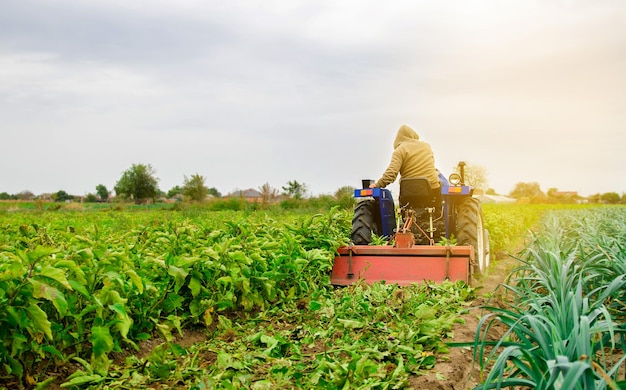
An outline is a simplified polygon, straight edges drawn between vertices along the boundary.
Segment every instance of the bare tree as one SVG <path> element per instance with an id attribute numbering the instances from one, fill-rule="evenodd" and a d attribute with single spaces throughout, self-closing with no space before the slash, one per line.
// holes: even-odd
<path id="1" fill-rule="evenodd" d="M 488 184 L 488 174 L 487 170 L 484 166 L 473 164 L 465 163 L 464 168 L 465 184 L 473 187 L 476 189 L 486 189 Z M 459 171 L 459 166 L 455 166 L 453 170 L 457 173 L 461 173 Z"/>
<path id="2" fill-rule="evenodd" d="M 266 183 L 259 187 L 259 191 L 261 194 L 262 198 L 262 202 L 263 204 L 267 204 L 271 202 L 277 198 L 279 194 L 279 193 L 278 189 L 274 188 L 269 185 L 269 183 Z"/>

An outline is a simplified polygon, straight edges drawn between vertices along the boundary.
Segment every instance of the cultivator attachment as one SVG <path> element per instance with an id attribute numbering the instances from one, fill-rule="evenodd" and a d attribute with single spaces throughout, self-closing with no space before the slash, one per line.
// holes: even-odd
<path id="1" fill-rule="evenodd" d="M 439 282 L 446 280 L 471 282 L 472 272 L 474 261 L 474 248 L 470 246 L 414 246 L 403 248 L 388 246 L 354 245 L 339 248 L 335 258 L 330 280 L 333 285 L 344 286 L 360 281 L 369 284 L 383 281 L 388 284 L 407 285 L 420 282 L 425 280 Z"/>

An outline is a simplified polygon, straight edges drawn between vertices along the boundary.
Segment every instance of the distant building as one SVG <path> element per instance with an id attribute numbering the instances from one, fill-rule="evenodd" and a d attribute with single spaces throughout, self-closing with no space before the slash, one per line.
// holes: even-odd
<path id="1" fill-rule="evenodd" d="M 225 198 L 243 198 L 245 201 L 253 203 L 256 202 L 263 202 L 263 195 L 258 191 L 254 189 L 250 188 L 251 189 L 234 191 L 226 195 Z"/>

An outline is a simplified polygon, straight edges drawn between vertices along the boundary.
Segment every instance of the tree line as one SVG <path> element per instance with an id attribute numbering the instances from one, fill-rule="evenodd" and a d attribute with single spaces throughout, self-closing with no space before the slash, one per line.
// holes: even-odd
<path id="1" fill-rule="evenodd" d="M 114 187 L 115 195 L 125 201 L 131 201 L 137 204 L 145 203 L 150 201 L 156 202 L 158 198 L 162 198 L 192 201 L 202 201 L 208 198 L 221 198 L 222 194 L 214 187 L 207 187 L 205 183 L 206 178 L 196 173 L 190 176 L 185 175 L 182 186 L 175 186 L 165 193 L 158 188 L 158 180 L 154 170 L 150 164 L 134 164 L 124 171 Z M 575 203 L 586 202 L 593 203 L 626 204 L 626 194 L 614 192 L 598 193 L 584 198 L 573 192 L 562 192 L 555 188 L 550 188 L 545 194 L 537 182 L 520 182 L 508 193 L 509 197 L 528 203 Z M 304 198 L 308 190 L 306 184 L 293 180 L 282 187 L 282 192 L 266 183 L 258 189 L 263 203 L 268 203 L 276 200 L 281 196 L 298 200 Z M 483 167 L 471 164 L 465 164 L 466 184 L 478 189 L 486 187 L 487 180 L 486 171 Z M 106 202 L 110 200 L 110 191 L 102 183 L 95 187 L 95 192 L 88 194 L 80 200 L 86 202 Z M 12 195 L 5 192 L 0 192 L 0 200 L 31 200 L 39 198 L 29 191 L 23 191 L 17 194 Z M 50 200 L 59 202 L 72 201 L 76 197 L 63 190 L 50 195 Z M 334 194 L 335 198 L 351 197 L 355 187 L 345 186 L 338 189 Z M 495 191 L 490 188 L 484 192 L 488 195 L 496 195 Z"/>
<path id="2" fill-rule="evenodd" d="M 626 194 L 622 193 L 621 195 L 616 192 L 598 193 L 587 197 L 583 197 L 574 192 L 564 191 L 560 191 L 556 188 L 549 188 L 545 194 L 541 189 L 537 182 L 518 182 L 508 196 L 528 203 L 579 203 L 583 202 L 592 203 L 617 204 L 626 204 Z"/>
<path id="3" fill-rule="evenodd" d="M 206 178 L 196 173 L 188 177 L 185 174 L 182 186 L 176 185 L 166 193 L 159 189 L 155 171 L 150 164 L 134 164 L 124 172 L 114 186 L 115 196 L 125 201 L 131 201 L 137 204 L 142 204 L 162 198 L 192 201 L 202 201 L 208 198 L 221 198 L 222 194 L 214 187 L 209 187 L 205 184 Z M 296 180 L 292 180 L 282 187 L 282 192 L 266 183 L 260 187 L 258 191 L 263 202 L 271 202 L 282 196 L 293 199 L 299 200 L 304 198 L 308 190 L 307 185 Z M 95 193 L 90 193 L 80 200 L 86 202 L 106 202 L 110 200 L 110 191 L 102 184 L 98 184 Z M 0 193 L 0 200 L 31 200 L 39 198 L 29 191 L 23 191 L 13 196 L 5 192 Z M 75 200 L 76 196 L 68 194 L 64 189 L 50 195 L 50 200 L 62 202 Z M 341 187 L 334 196 L 352 196 L 354 187 Z"/>

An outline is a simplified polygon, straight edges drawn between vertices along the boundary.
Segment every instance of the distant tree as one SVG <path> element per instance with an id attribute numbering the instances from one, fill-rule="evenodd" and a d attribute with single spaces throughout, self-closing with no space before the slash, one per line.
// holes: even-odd
<path id="1" fill-rule="evenodd" d="M 259 191 L 261 195 L 263 204 L 267 204 L 273 201 L 278 197 L 279 193 L 278 189 L 271 187 L 269 183 L 266 183 L 259 187 Z"/>
<path id="2" fill-rule="evenodd" d="M 287 185 L 282 187 L 285 194 L 290 197 L 297 199 L 303 198 L 306 193 L 307 188 L 306 184 L 297 182 L 296 180 L 288 181 Z"/>
<path id="3" fill-rule="evenodd" d="M 620 203 L 621 199 L 620 195 L 618 193 L 614 192 L 606 192 L 608 193 L 603 193 L 600 198 L 602 202 L 612 204 L 616 204 Z"/>
<path id="4" fill-rule="evenodd" d="M 334 194 L 334 198 L 338 205 L 347 210 L 351 210 L 354 206 L 356 202 L 354 196 L 355 187 L 349 186 L 343 186 L 336 190 Z"/>
<path id="5" fill-rule="evenodd" d="M 194 201 L 200 201 L 205 200 L 208 194 L 208 189 L 205 185 L 205 178 L 198 174 L 194 174 L 189 178 L 186 176 L 184 176 L 184 181 L 182 189 L 182 192 L 184 196 Z"/>
<path id="6" fill-rule="evenodd" d="M 182 193 L 182 188 L 178 185 L 177 185 L 173 187 L 167 192 L 166 197 L 169 199 L 171 199 Z"/>
<path id="7" fill-rule="evenodd" d="M 596 193 L 588 196 L 587 199 L 589 203 L 597 204 L 601 202 L 601 195 L 600 193 Z"/>
<path id="8" fill-rule="evenodd" d="M 109 196 L 109 192 L 107 188 L 102 184 L 100 184 L 96 186 L 96 193 L 99 197 L 101 201 L 105 202 L 108 201 Z"/>
<path id="9" fill-rule="evenodd" d="M 488 188 L 485 193 L 485 194 L 490 195 L 497 195 L 496 191 L 492 188 Z"/>
<path id="10" fill-rule="evenodd" d="M 556 188 L 549 188 L 546 194 L 547 196 L 547 203 L 571 204 L 577 203 L 580 198 L 575 192 L 561 192 Z"/>
<path id="11" fill-rule="evenodd" d="M 10 200 L 15 199 L 17 198 L 13 195 L 11 195 L 6 192 L 2 192 L 1 194 L 0 192 L 0 200 Z"/>
<path id="12" fill-rule="evenodd" d="M 541 190 L 539 184 L 536 182 L 524 183 L 526 182 L 518 182 L 515 187 L 509 194 L 510 197 L 518 199 L 527 199 L 531 202 L 536 203 L 543 202 L 545 199 L 545 194 Z"/>
<path id="13" fill-rule="evenodd" d="M 19 192 L 21 193 L 16 194 L 16 198 L 19 200 L 33 200 L 35 196 L 31 191 L 27 190 L 23 191 Z"/>
<path id="14" fill-rule="evenodd" d="M 546 193 L 546 195 L 548 203 L 560 203 L 561 201 L 558 191 L 558 189 L 553 187 L 554 188 L 549 188 Z"/>
<path id="15" fill-rule="evenodd" d="M 84 199 L 84 202 L 89 203 L 94 203 L 98 202 L 99 198 L 99 197 L 94 194 L 90 193 L 86 195 Z"/>
<path id="16" fill-rule="evenodd" d="M 158 185 L 157 186 L 158 180 L 154 175 L 155 173 L 150 164 L 133 164 L 130 168 L 123 172 L 122 176 L 116 184 L 114 188 L 116 194 L 126 199 L 133 199 L 136 204 L 144 203 L 149 199 L 155 199 L 159 192 Z"/>
<path id="17" fill-rule="evenodd" d="M 68 200 L 73 200 L 74 197 L 73 196 L 68 194 L 66 191 L 62 190 L 61 190 L 54 194 L 53 194 L 52 198 L 57 202 L 64 202 Z"/>
<path id="18" fill-rule="evenodd" d="M 221 198 L 222 194 L 214 187 L 212 187 L 208 189 L 208 194 L 213 196 L 217 198 Z"/>
<path id="19" fill-rule="evenodd" d="M 355 187 L 351 186 L 344 186 L 342 187 L 341 187 L 335 191 L 334 196 L 335 198 L 340 199 L 346 197 L 353 197 L 354 193 Z"/>
<path id="20" fill-rule="evenodd" d="M 488 182 L 487 176 L 488 177 L 487 169 L 483 166 L 475 164 L 465 163 L 464 168 L 464 174 L 465 184 L 473 187 L 476 189 L 486 189 Z M 454 167 L 454 172 L 461 173 L 458 165 Z"/>
<path id="21" fill-rule="evenodd" d="M 622 204 L 626 204 L 626 193 L 622 193 L 620 203 Z"/>

